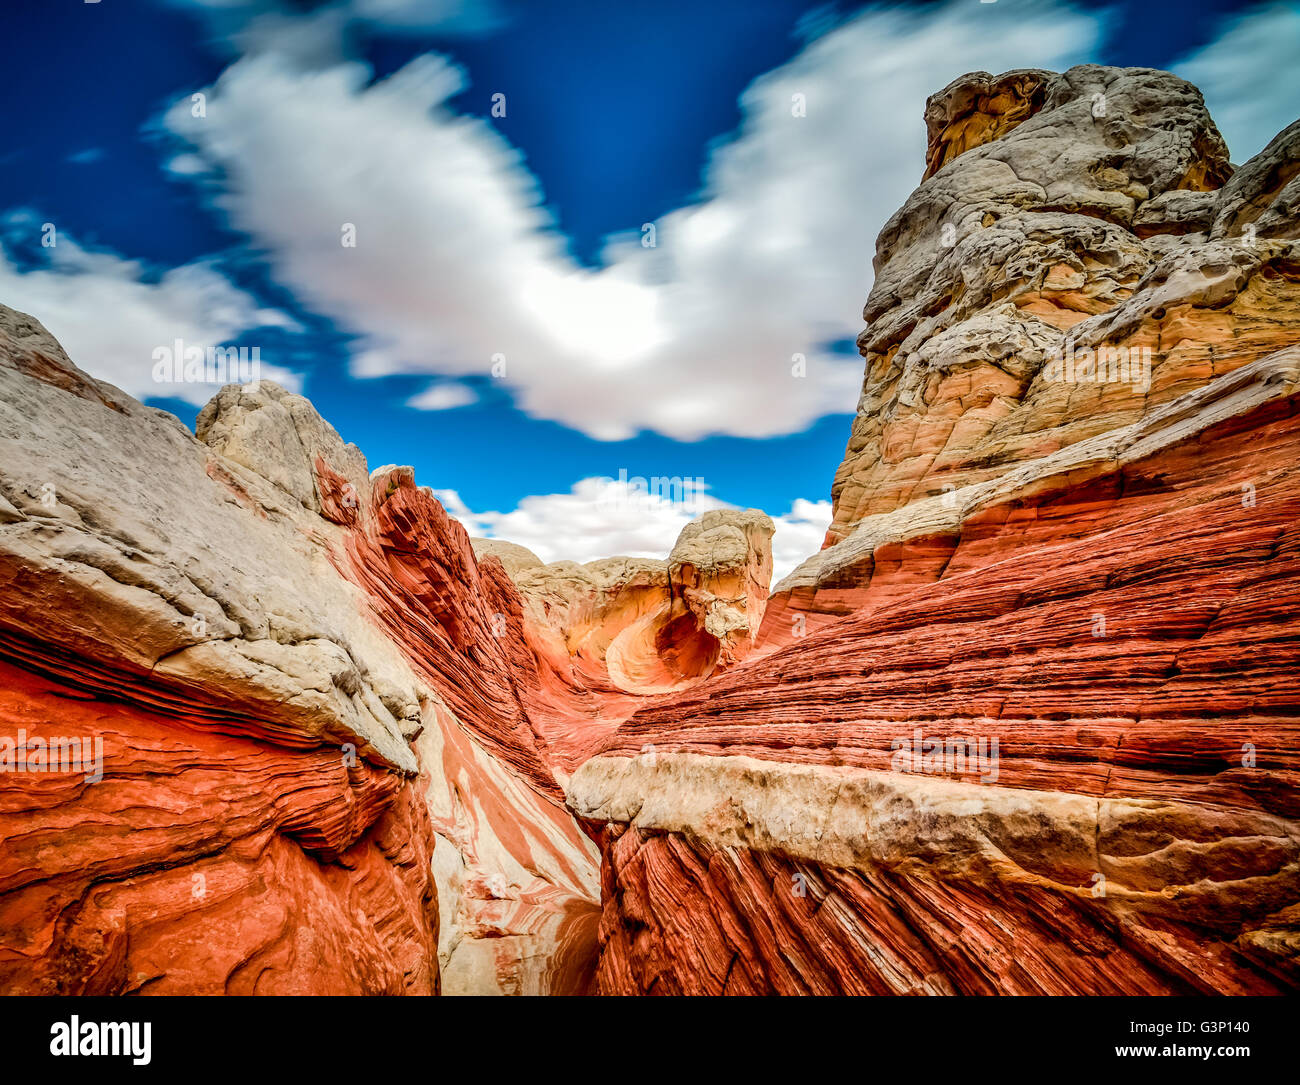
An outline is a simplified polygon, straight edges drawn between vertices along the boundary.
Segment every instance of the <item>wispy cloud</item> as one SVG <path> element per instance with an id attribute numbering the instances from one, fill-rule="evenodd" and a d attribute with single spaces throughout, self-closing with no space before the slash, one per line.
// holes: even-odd
<path id="1" fill-rule="evenodd" d="M 157 383 L 153 378 L 155 349 L 172 347 L 176 340 L 206 349 L 228 343 L 240 335 L 256 328 L 287 328 L 292 323 L 283 313 L 265 308 L 209 264 L 194 263 L 157 273 L 138 262 L 110 252 L 88 250 L 62 231 L 29 212 L 12 212 L 3 218 L 4 232 L 11 244 L 16 237 L 28 241 L 23 250 L 38 253 L 37 262 L 17 260 L 16 251 L 0 239 L 0 298 L 6 305 L 37 317 L 56 338 L 76 364 L 98 378 L 111 382 L 137 398 L 178 398 L 197 405 L 206 402 L 218 389 L 215 383 Z M 260 375 L 296 389 L 300 377 L 284 367 L 266 364 Z M 30 244 L 36 238 L 46 239 L 47 246 Z"/>
<path id="2" fill-rule="evenodd" d="M 436 384 L 409 399 L 406 405 L 420 410 L 433 411 L 447 410 L 470 405 L 478 401 L 478 397 L 472 388 L 458 382 Z"/>
<path id="3" fill-rule="evenodd" d="M 1300 116 L 1300 4 L 1277 3 L 1224 21 L 1219 37 L 1196 53 L 1172 65 L 1175 72 L 1200 87 L 1211 114 L 1227 142 L 1234 161 L 1241 164 L 1260 152 L 1275 135 Z"/>

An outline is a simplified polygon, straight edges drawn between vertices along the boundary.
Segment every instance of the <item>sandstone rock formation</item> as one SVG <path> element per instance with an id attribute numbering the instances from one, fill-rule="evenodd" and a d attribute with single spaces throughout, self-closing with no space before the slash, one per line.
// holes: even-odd
<path id="1" fill-rule="evenodd" d="M 34 319 L 0 308 L 0 760 L 10 758 L 0 789 L 0 990 L 37 993 L 397 993 L 585 990 L 590 981 L 598 886 L 594 847 L 566 810 L 527 709 L 537 670 L 520 645 L 521 602 L 498 561 L 475 562 L 466 533 L 400 468 L 368 473 L 360 450 L 344 444 L 304 399 L 270 384 L 224 389 L 200 415 L 197 439 L 173 418 L 81 373 Z M 14 757 L 80 738 L 102 741 L 101 773 L 13 771 Z"/>
<path id="2" fill-rule="evenodd" d="M 565 806 L 560 780 L 648 694 L 683 687 L 740 658 L 756 635 L 771 572 L 771 521 L 760 513 L 711 513 L 685 531 L 668 561 L 544 565 L 521 546 L 470 539 L 406 467 L 368 467 L 303 398 L 266 381 L 224 388 L 199 414 L 195 431 L 79 371 L 35 319 L 0 308 L 0 768 L 0 989 L 24 992 L 571 993 L 592 985 L 598 905 L 597 848 Z M 82 743 L 102 742 L 102 764 L 81 774 L 44 774 L 26 750 Z"/>
<path id="3" fill-rule="evenodd" d="M 752 647 L 762 619 L 772 570 L 771 545 L 774 523 L 758 510 L 710 510 L 683 529 L 667 560 L 616 557 L 580 564 L 568 560 L 545 565 L 525 548 L 495 540 L 474 540 L 477 553 L 501 557 L 524 601 L 524 637 L 546 677 L 550 712 L 538 713 L 557 770 L 564 776 L 646 698 L 695 685 L 744 658 Z M 585 707 L 578 715 L 564 707 L 576 703 Z"/>
<path id="4" fill-rule="evenodd" d="M 927 104 L 932 163 L 942 160 L 883 229 L 877 244 L 876 280 L 863 312 L 869 326 L 858 339 L 867 374 L 845 460 L 835 478 L 831 542 L 844 538 L 859 521 L 944 489 L 983 480 L 1070 444 L 1127 423 L 1206 381 L 1290 343 L 1295 272 L 1285 234 L 1266 216 L 1250 239 L 1241 233 L 1277 199 L 1286 172 L 1255 165 L 1216 194 L 1231 174 L 1227 151 L 1194 87 L 1163 72 L 1082 66 L 1059 76 L 1020 72 L 994 80 L 983 73 L 957 81 Z M 1078 351 L 1099 346 L 1152 348 L 1150 379 L 1052 380 L 1045 361 L 1068 337 Z M 1285 133 L 1260 158 L 1294 158 L 1296 135 Z M 1247 205 L 1253 211 L 1218 229 L 1220 211 Z M 1018 86 L 1010 98 L 989 87 Z"/>
<path id="5" fill-rule="evenodd" d="M 545 563 L 522 546 L 470 538 L 405 466 L 368 467 L 303 398 L 267 382 L 223 389 L 200 414 L 195 431 L 79 371 L 36 320 L 0 306 L 0 991 L 40 993 L 1279 993 L 1300 988 L 1300 253 L 1300 121 L 1235 169 L 1196 89 L 1165 72 L 1090 67 L 963 76 L 926 104 L 928 148 L 920 187 L 882 231 L 860 347 L 866 372 L 825 546 L 769 593 L 772 522 L 760 512 L 711 512 L 685 528 L 667 558 Z"/>
<path id="6" fill-rule="evenodd" d="M 601 990 L 608 993 L 1275 993 L 1300 987 L 1300 447 L 1300 246 L 1296 246 L 1300 124 L 1235 173 L 1196 89 L 1164 72 L 1086 67 L 1065 72 L 976 73 L 950 85 L 927 105 L 930 146 L 923 183 L 882 232 L 860 348 L 867 363 L 862 402 L 834 489 L 835 517 L 825 548 L 773 589 L 755 655 L 730 672 L 641 708 L 571 778 L 568 803 L 602 833 Z"/>
<path id="7" fill-rule="evenodd" d="M 1300 198 L 1300 122 L 1283 131 L 1257 158 L 1233 173 L 1224 145 L 1195 88 L 1165 72 L 1086 65 L 1060 75 L 1029 71 L 965 76 L 931 98 L 926 109 L 930 151 L 925 179 L 877 239 L 876 282 L 863 312 L 869 324 L 858 340 L 867 367 L 853 432 L 833 485 L 834 518 L 823 550 L 774 589 L 761 639 L 769 647 L 860 606 L 863 560 L 906 565 L 907 575 L 929 580 L 942 563 L 922 569 L 899 548 L 926 549 L 937 560 L 959 527 L 968 488 L 1013 474 L 1010 485 L 1038 486 L 1036 473 L 1057 470 L 1046 458 L 1078 442 L 1116 431 L 1213 380 L 1297 341 L 1296 201 Z"/>

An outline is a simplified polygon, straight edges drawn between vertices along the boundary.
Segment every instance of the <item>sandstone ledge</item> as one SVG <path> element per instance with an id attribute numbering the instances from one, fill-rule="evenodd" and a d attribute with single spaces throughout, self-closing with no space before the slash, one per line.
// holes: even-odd
<path id="1" fill-rule="evenodd" d="M 570 804 L 584 818 L 611 821 L 604 831 L 602 954 L 598 975 L 603 993 L 725 994 L 730 993 L 1275 993 L 1294 985 L 1297 943 L 1293 903 L 1300 888 L 1300 827 L 1293 821 L 1184 803 L 1110 799 L 969 785 L 932 777 L 656 751 L 636 758 L 599 757 L 585 764 L 571 781 Z"/>

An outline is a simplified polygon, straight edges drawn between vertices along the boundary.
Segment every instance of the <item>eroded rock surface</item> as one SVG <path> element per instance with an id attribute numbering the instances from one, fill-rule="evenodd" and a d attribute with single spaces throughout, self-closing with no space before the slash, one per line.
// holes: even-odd
<path id="1" fill-rule="evenodd" d="M 570 781 L 570 804 L 582 817 L 606 823 L 601 988 L 611 992 L 1278 992 L 1300 984 L 1300 689 L 1293 678 L 1300 666 L 1300 349 L 1251 381 L 1240 412 L 1211 423 L 1103 474 L 981 509 L 954 547 L 899 547 L 872 579 L 868 606 L 757 661 L 636 713 Z"/>
<path id="2" fill-rule="evenodd" d="M 852 436 L 834 486 L 835 518 L 824 548 L 773 589 L 755 653 L 731 671 L 640 708 L 573 776 L 567 793 L 574 812 L 603 827 L 600 990 L 610 993 L 1276 993 L 1300 987 L 1300 483 L 1300 277 L 1295 196 L 1300 124 L 1235 173 L 1196 89 L 1164 72 L 1087 68 L 963 77 L 929 102 L 926 178 L 882 232 L 861 345 L 867 373 Z"/>
<path id="3" fill-rule="evenodd" d="M 545 564 L 522 546 L 470 538 L 405 466 L 374 469 L 301 398 L 269 383 L 221 390 L 190 433 L 175 419 L 81 373 L 36 320 L 0 306 L 0 957 L 0 990 L 39 993 L 561 993 L 1279 993 L 1300 988 L 1300 144 L 1300 122 L 1235 171 L 1196 89 L 1164 72 L 1090 67 L 963 76 L 927 103 L 928 148 L 921 187 L 882 231 L 861 346 L 867 368 L 825 547 L 769 593 L 771 520 L 759 512 L 711 512 L 685 529 L 667 558 Z M 61 760 L 102 747 L 102 759 L 73 772 Z"/>
<path id="4" fill-rule="evenodd" d="M 847 453 L 833 483 L 834 519 L 826 541 L 839 542 L 864 520 L 924 497 L 991 478 L 1071 444 L 1127 424 L 1205 382 L 1295 341 L 1297 268 L 1294 245 L 1294 171 L 1300 144 L 1294 126 L 1233 177 L 1225 146 L 1194 87 L 1164 72 L 1081 66 L 1061 75 L 1028 72 L 966 76 L 932 98 L 927 108 L 932 164 L 924 181 L 883 229 L 877 243 L 875 283 L 863 312 L 869 326 L 858 339 L 867 370 Z M 1097 348 L 1150 350 L 1150 365 L 1123 379 L 1095 380 Z M 1064 375 L 1049 362 L 1067 349 L 1095 352 L 1091 368 Z"/>
<path id="5" fill-rule="evenodd" d="M 498 561 L 476 562 L 465 531 L 399 467 L 368 474 L 361 451 L 342 442 L 305 400 L 269 383 L 224 389 L 200 415 L 197 440 L 178 421 L 80 373 L 34 319 L 0 308 L 0 758 L 69 738 L 103 741 L 99 772 L 4 771 L 0 787 L 0 989 L 36 993 L 380 993 L 581 991 L 590 986 L 597 898 L 595 847 L 566 810 L 528 711 L 538 668 L 522 649 L 520 599 Z"/>
<path id="6" fill-rule="evenodd" d="M 545 711 L 538 712 L 556 768 L 564 777 L 645 699 L 694 685 L 742 660 L 752 648 L 763 616 L 772 569 L 771 542 L 774 524 L 758 510 L 711 510 L 684 527 L 667 560 L 615 557 L 582 564 L 566 561 L 544 565 L 523 547 L 494 540 L 475 540 L 480 555 L 500 555 L 524 601 L 524 639 L 539 662 Z"/>

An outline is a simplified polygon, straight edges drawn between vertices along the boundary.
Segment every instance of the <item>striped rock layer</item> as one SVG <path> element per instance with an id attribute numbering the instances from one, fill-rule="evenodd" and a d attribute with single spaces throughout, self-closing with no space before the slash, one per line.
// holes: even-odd
<path id="1" fill-rule="evenodd" d="M 824 548 L 772 590 L 754 654 L 737 669 L 638 709 L 570 780 L 569 806 L 599 831 L 603 856 L 598 988 L 607 993 L 1279 993 L 1300 985 L 1300 347 L 1300 121 L 1235 170 L 1195 88 L 1163 72 L 1086 66 L 1061 75 L 1033 71 L 965 76 L 929 101 L 927 170 L 919 188 L 882 231 L 860 347 L 867 368 L 858 415 L 834 486 L 835 516 Z"/>
<path id="2" fill-rule="evenodd" d="M 709 514 L 686 529 L 667 561 L 542 565 L 522 548 L 472 541 L 406 467 L 369 468 L 305 400 L 267 382 L 223 389 L 199 416 L 195 432 L 80 371 L 36 320 L 0 306 L 0 991 L 19 993 L 1281 993 L 1300 983 L 1300 122 L 1235 168 L 1195 88 L 1163 72 L 1089 67 L 964 76 L 927 103 L 928 150 L 920 187 L 881 232 L 861 347 L 866 371 L 824 548 L 768 593 L 771 521 L 757 512 Z"/>
<path id="3" fill-rule="evenodd" d="M 402 467 L 368 472 L 359 450 L 344 444 L 306 401 L 269 383 L 224 389 L 199 416 L 196 438 L 175 419 L 81 373 L 37 321 L 0 307 L 0 816 L 0 990 L 12 993 L 569 993 L 591 988 L 598 907 L 597 849 L 565 806 L 536 723 L 538 663 L 523 647 L 521 602 L 499 561 L 476 562 L 466 533 Z M 103 758 L 83 771 L 67 771 L 83 740 Z M 46 771 L 45 750 L 59 751 L 58 772 Z"/>

